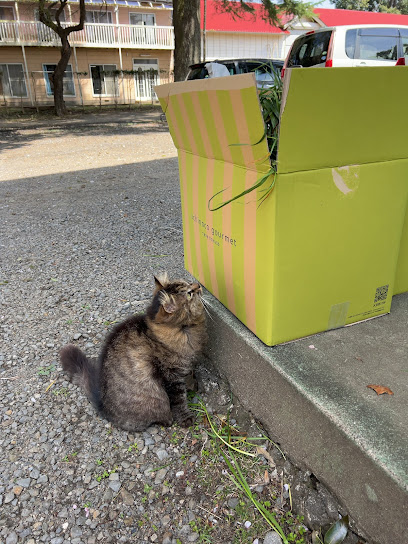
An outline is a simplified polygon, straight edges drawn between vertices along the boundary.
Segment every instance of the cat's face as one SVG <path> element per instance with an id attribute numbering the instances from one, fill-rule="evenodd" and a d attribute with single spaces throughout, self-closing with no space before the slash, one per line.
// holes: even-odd
<path id="1" fill-rule="evenodd" d="M 198 283 L 189 283 L 183 280 L 169 281 L 166 276 L 155 278 L 156 285 L 151 309 L 155 315 L 153 319 L 157 322 L 167 323 L 181 326 L 184 325 L 190 325 L 204 321 L 204 307 L 201 299 L 202 289 Z"/>

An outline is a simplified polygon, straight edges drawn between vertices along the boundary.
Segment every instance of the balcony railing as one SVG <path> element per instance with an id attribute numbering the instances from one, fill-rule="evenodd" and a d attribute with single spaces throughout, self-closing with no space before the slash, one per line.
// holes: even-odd
<path id="1" fill-rule="evenodd" d="M 173 27 L 167 26 L 147 26 L 86 23 L 83 30 L 74 32 L 70 36 L 70 44 L 82 47 L 120 47 L 163 49 L 174 49 L 174 34 Z M 40 22 L 26 22 L 0 21 L 0 45 L 60 46 L 60 41 L 55 32 Z"/>

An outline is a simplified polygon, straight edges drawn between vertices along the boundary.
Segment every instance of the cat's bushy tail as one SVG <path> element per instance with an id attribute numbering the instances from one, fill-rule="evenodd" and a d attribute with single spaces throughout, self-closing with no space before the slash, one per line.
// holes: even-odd
<path id="1" fill-rule="evenodd" d="M 99 371 L 97 367 L 90 362 L 82 351 L 77 346 L 70 344 L 68 344 L 61 349 L 60 354 L 61 363 L 64 371 L 67 373 L 73 383 L 80 386 L 85 392 L 89 400 L 94 406 L 98 410 L 102 412 L 102 403 L 100 394 L 99 379 Z"/>

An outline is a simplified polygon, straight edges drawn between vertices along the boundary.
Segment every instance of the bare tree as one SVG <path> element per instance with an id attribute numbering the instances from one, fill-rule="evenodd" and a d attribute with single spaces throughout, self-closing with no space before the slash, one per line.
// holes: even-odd
<path id="1" fill-rule="evenodd" d="M 59 37 L 61 41 L 61 56 L 59 61 L 52 76 L 53 80 L 53 87 L 55 112 L 57 116 L 62 116 L 66 114 L 66 108 L 63 96 L 63 80 L 64 74 L 71 56 L 71 47 L 68 38 L 71 33 L 83 29 L 85 20 L 85 0 L 79 0 L 79 11 L 80 19 L 78 24 L 71 26 L 63 27 L 60 20 L 62 12 L 67 4 L 68 0 L 57 0 L 51 3 L 47 3 L 46 0 L 38 0 L 39 16 L 41 22 L 55 32 Z"/>

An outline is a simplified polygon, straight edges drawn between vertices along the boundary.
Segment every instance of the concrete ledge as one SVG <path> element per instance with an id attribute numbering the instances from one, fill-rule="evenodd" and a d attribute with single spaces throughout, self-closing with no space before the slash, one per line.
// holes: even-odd
<path id="1" fill-rule="evenodd" d="M 271 437 L 279 443 L 296 464 L 312 471 L 333 493 L 355 521 L 358 529 L 370 538 L 370 544 L 401 544 L 407 539 L 408 492 L 408 294 L 394 296 L 391 314 L 359 324 L 323 333 L 284 345 L 269 348 L 259 340 L 213 297 L 207 292 L 206 297 L 209 303 L 213 320 L 208 320 L 210 339 L 208 354 L 211 361 L 229 381 L 232 390 L 248 410 L 262 422 Z M 387 385 L 395 395 L 378 395 L 366 387 L 370 384 Z"/>

